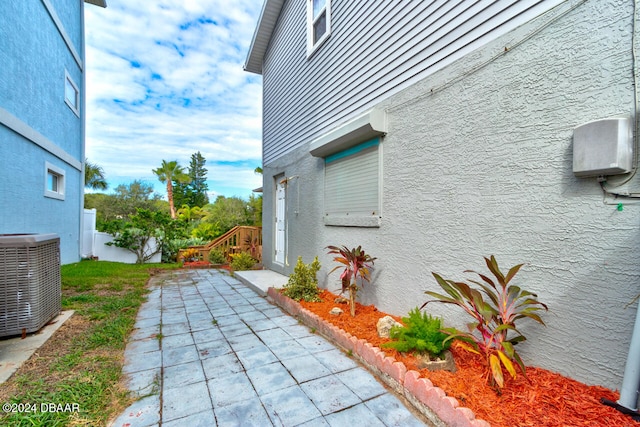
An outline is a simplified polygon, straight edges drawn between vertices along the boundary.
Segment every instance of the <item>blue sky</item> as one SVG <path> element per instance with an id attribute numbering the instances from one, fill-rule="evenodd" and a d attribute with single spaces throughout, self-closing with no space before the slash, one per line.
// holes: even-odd
<path id="1" fill-rule="evenodd" d="M 90 6 L 85 7 L 86 60 L 86 158 L 103 167 L 111 191 L 118 185 L 140 180 L 153 185 L 159 194 L 166 195 L 165 187 L 151 171 L 164 161 L 176 160 L 187 169 L 192 153 L 199 151 L 207 161 L 209 193 L 211 201 L 218 195 L 248 197 L 253 189 L 261 186 L 261 176 L 255 174 L 254 169 L 261 164 L 261 127 L 262 77 L 242 70 L 262 5 L 263 0 L 162 0 L 150 2 L 134 2 L 127 0 L 108 0 L 106 9 Z"/>

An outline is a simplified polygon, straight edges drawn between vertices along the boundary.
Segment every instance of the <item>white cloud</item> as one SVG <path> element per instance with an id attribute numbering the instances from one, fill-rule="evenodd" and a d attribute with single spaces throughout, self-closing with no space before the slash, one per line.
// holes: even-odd
<path id="1" fill-rule="evenodd" d="M 200 151 L 207 160 L 210 182 L 222 190 L 210 189 L 222 195 L 226 188 L 233 196 L 246 185 L 246 194 L 260 185 L 260 178 L 252 172 L 261 162 L 261 79 L 242 70 L 263 0 L 220 1 L 214 0 L 165 0 L 153 2 L 131 2 L 123 0 L 109 0 L 107 8 L 86 7 L 85 29 L 87 34 L 86 52 L 87 60 L 86 97 L 87 112 L 86 153 L 88 158 L 103 167 L 108 179 L 122 183 L 136 179 L 155 180 L 151 170 L 159 166 L 162 160 L 177 160 L 186 168 L 193 153 Z"/>

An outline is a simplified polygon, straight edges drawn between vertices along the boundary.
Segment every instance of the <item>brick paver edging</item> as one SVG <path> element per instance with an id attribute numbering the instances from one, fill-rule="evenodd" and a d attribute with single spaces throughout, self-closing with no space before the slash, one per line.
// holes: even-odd
<path id="1" fill-rule="evenodd" d="M 308 326 L 312 327 L 339 346 L 350 352 L 383 381 L 397 392 L 405 397 L 412 405 L 437 426 L 450 427 L 491 427 L 488 422 L 477 418 L 471 409 L 460 406 L 458 400 L 445 394 L 441 388 L 435 387 L 429 379 L 421 378 L 417 371 L 407 369 L 403 363 L 385 355 L 378 347 L 374 347 L 364 339 L 359 339 L 339 328 L 325 321 L 315 314 L 303 308 L 295 301 L 281 294 L 277 289 L 269 288 L 267 292 L 267 297 L 276 304 L 293 316 L 298 318 Z"/>

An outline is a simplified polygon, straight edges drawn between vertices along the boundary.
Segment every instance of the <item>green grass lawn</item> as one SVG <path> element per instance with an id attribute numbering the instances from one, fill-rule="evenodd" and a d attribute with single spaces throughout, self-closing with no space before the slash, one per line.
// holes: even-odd
<path id="1" fill-rule="evenodd" d="M 0 413 L 0 425 L 21 426 L 102 426 L 126 407 L 131 401 L 125 389 L 119 385 L 126 341 L 133 328 L 137 312 L 147 293 L 145 286 L 153 269 L 176 269 L 178 264 L 157 264 L 135 265 L 99 261 L 84 261 L 62 266 L 62 310 L 75 310 L 75 314 L 60 329 L 0 390 L 0 402 L 22 404 L 24 412 Z"/>

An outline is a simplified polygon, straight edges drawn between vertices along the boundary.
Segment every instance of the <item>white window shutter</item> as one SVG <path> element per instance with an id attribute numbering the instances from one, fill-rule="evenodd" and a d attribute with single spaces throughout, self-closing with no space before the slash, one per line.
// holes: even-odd
<path id="1" fill-rule="evenodd" d="M 325 216 L 376 216 L 380 215 L 379 208 L 379 148 L 377 144 L 346 156 L 331 159 L 327 158 L 325 162 Z"/>

